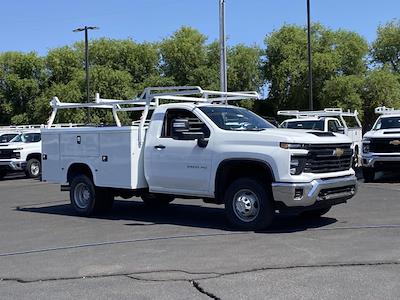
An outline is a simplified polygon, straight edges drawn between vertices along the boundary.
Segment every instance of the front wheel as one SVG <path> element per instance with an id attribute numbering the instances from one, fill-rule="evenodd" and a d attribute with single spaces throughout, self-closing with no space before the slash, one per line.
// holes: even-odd
<path id="1" fill-rule="evenodd" d="M 375 176 L 375 172 L 374 168 L 367 167 L 363 167 L 362 170 L 363 175 L 365 183 L 366 182 L 370 182 L 374 181 Z"/>
<path id="2" fill-rule="evenodd" d="M 27 177 L 32 178 L 37 178 L 40 176 L 41 168 L 41 162 L 37 159 L 33 158 L 28 160 L 25 173 Z"/>
<path id="3" fill-rule="evenodd" d="M 274 211 L 273 200 L 271 194 L 268 190 L 267 187 L 258 180 L 253 178 L 240 178 L 231 183 L 225 194 L 225 209 L 227 217 L 231 224 L 238 229 L 249 230 L 257 230 L 264 229 L 272 223 L 274 216 Z"/>

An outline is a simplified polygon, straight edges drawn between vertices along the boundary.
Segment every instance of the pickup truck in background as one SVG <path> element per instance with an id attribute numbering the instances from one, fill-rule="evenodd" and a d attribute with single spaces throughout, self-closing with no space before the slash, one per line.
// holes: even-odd
<path id="1" fill-rule="evenodd" d="M 377 107 L 374 112 L 381 115 L 378 118 L 370 131 L 366 132 L 363 138 L 362 157 L 363 166 L 362 169 L 365 182 L 370 182 L 374 180 L 376 171 L 398 170 L 400 166 L 400 110 L 396 110 L 393 108 Z"/>
<path id="2" fill-rule="evenodd" d="M 277 213 L 302 213 L 312 217 L 323 215 L 334 205 L 344 203 L 355 195 L 357 188 L 357 181 L 351 166 L 353 151 L 349 137 L 329 132 L 305 130 L 278 129 L 251 111 L 226 104 L 233 101 L 259 97 L 256 92 L 225 92 L 207 91 L 197 87 L 164 87 L 160 88 L 147 88 L 138 99 L 126 100 L 101 99 L 97 93 L 94 103 L 62 103 L 55 97 L 51 102 L 53 112 L 49 120 L 49 128 L 42 129 L 43 161 L 42 181 L 61 184 L 62 190 L 69 190 L 71 203 L 77 213 L 84 216 L 110 209 L 116 196 L 127 198 L 139 195 L 146 204 L 156 207 L 169 204 L 176 197 L 200 199 L 208 203 L 224 204 L 227 218 L 234 227 L 249 230 L 267 228 Z M 86 108 L 111 108 L 117 125 L 110 127 L 50 128 L 59 109 Z M 142 111 L 141 119 L 128 126 L 122 126 L 118 116 L 118 111 Z M 166 99 L 170 104 L 159 104 Z"/>
<path id="3" fill-rule="evenodd" d="M 327 132 L 341 133 L 348 136 L 352 142 L 352 148 L 354 151 L 353 167 L 360 167 L 361 165 L 362 130 L 362 126 L 358 116 L 358 111 L 351 112 L 349 111 L 345 112 L 340 108 L 327 108 L 322 111 L 302 111 L 294 110 L 278 111 L 277 114 L 283 116 L 294 116 L 295 118 L 284 120 L 280 126 L 281 128 L 300 129 L 317 130 Z"/>
<path id="4" fill-rule="evenodd" d="M 39 177 L 41 168 L 41 134 L 39 129 L 27 129 L 17 135 L 8 142 L 0 144 L 0 179 L 4 177 L 7 173 L 19 171 L 23 171 L 28 177 L 33 178 Z"/>

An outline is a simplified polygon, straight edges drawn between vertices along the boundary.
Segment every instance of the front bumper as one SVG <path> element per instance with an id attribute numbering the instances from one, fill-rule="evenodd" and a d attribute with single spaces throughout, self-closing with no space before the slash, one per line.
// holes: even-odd
<path id="1" fill-rule="evenodd" d="M 354 175 L 336 178 L 322 179 L 317 179 L 307 183 L 272 183 L 272 190 L 275 202 L 279 203 L 285 207 L 306 207 L 311 206 L 319 202 L 322 204 L 324 202 L 336 204 L 344 202 L 354 196 L 357 191 L 357 179 Z"/>
<path id="2" fill-rule="evenodd" d="M 0 168 L 2 169 L 6 169 L 12 171 L 21 171 L 25 170 L 27 163 L 26 161 L 18 160 L 0 160 Z"/>
<path id="3" fill-rule="evenodd" d="M 400 163 L 400 155 L 395 155 L 389 154 L 383 155 L 375 154 L 371 154 L 369 155 L 363 155 L 362 160 L 362 165 L 365 167 L 384 167 L 391 168 Z"/>

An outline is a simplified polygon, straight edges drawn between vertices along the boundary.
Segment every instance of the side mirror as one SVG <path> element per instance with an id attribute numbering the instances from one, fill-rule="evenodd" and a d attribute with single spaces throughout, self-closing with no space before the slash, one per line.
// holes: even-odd
<path id="1" fill-rule="evenodd" d="M 345 127 L 341 126 L 339 127 L 337 127 L 337 132 L 343 134 L 345 133 Z"/>

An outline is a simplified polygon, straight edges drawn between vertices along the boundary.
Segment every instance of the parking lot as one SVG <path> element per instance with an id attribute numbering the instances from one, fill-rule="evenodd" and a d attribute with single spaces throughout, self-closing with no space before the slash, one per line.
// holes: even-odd
<path id="1" fill-rule="evenodd" d="M 59 191 L 59 186 L 15 176 L 0 181 L 0 299 L 153 299 L 157 298 L 168 299 L 297 299 L 306 298 L 335 299 L 341 298 L 370 299 L 398 299 L 400 294 L 400 174 L 379 175 L 377 182 L 365 184 L 361 179 L 358 195 L 346 204 L 335 207 L 324 217 L 314 220 L 279 216 L 267 232 L 243 232 L 230 230 L 221 207 L 194 200 L 176 199 L 169 207 L 156 211 L 146 207 L 137 199 L 116 201 L 113 211 L 106 215 L 88 218 L 78 217 L 69 205 L 68 193 Z"/>

